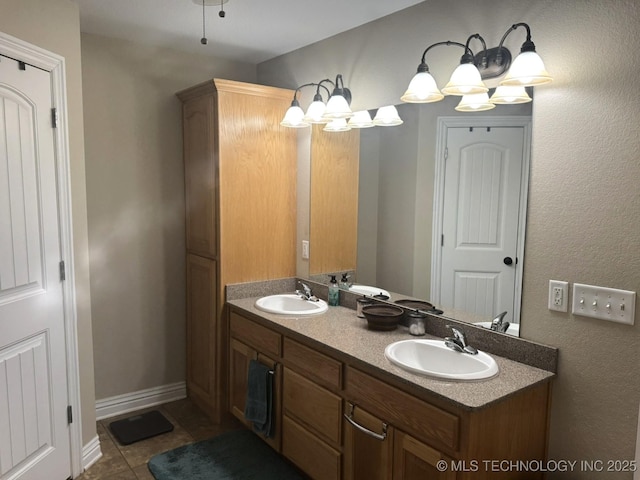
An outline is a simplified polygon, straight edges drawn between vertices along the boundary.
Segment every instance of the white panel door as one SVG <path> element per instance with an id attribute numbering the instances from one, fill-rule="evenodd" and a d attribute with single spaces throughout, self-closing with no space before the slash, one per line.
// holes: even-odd
<path id="1" fill-rule="evenodd" d="M 66 413 L 68 399 L 62 282 L 59 271 L 61 255 L 59 234 L 54 139 L 51 117 L 52 95 L 50 73 L 28 65 L 21 69 L 17 61 L 0 56 L 0 479 L 42 479 L 63 480 L 71 476 L 70 439 Z"/>
<path id="2" fill-rule="evenodd" d="M 441 288 L 440 305 L 478 314 L 489 320 L 503 311 L 507 311 L 506 320 L 513 322 L 516 273 L 521 180 L 523 160 L 524 127 L 493 127 L 489 128 L 448 128 L 447 145 L 448 155 L 445 169 Z"/>

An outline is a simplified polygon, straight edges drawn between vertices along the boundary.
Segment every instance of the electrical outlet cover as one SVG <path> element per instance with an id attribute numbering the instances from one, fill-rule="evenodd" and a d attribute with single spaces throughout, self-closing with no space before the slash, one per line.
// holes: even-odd
<path id="1" fill-rule="evenodd" d="M 568 281 L 549 280 L 549 285 L 548 306 L 549 310 L 564 312 L 568 312 Z"/>

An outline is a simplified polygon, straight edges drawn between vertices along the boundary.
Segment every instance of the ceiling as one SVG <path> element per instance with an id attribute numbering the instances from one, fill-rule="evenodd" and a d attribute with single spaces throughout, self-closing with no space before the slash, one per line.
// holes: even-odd
<path id="1" fill-rule="evenodd" d="M 424 0 L 326 0 L 319 2 L 304 0 L 224 0 L 225 18 L 220 17 L 220 0 L 205 0 L 205 17 L 207 45 L 200 44 L 203 31 L 203 9 L 201 0 L 75 0 L 80 9 L 80 24 L 82 32 L 117 38 L 188 52 L 201 53 L 205 52 L 210 56 L 237 60 L 255 64 L 289 52 L 419 3 Z"/>

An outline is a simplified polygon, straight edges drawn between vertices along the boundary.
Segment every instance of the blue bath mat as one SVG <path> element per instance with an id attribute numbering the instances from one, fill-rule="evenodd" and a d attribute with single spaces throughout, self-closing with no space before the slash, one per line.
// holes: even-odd
<path id="1" fill-rule="evenodd" d="M 152 457 L 147 465 L 156 480 L 302 480 L 306 478 L 252 432 L 247 430 L 240 430 L 223 434 L 207 440 L 183 446 Z"/>

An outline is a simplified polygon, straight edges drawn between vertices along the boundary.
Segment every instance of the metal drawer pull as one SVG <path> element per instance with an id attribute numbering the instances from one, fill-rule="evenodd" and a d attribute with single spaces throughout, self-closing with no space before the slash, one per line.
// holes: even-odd
<path id="1" fill-rule="evenodd" d="M 353 426 L 362 432 L 378 440 L 383 441 L 386 439 L 387 433 L 387 429 L 388 425 L 384 422 L 382 425 L 383 434 L 379 434 L 357 423 L 353 418 L 353 413 L 355 406 L 349 402 L 350 409 L 348 414 L 344 413 L 344 418 Z"/>

